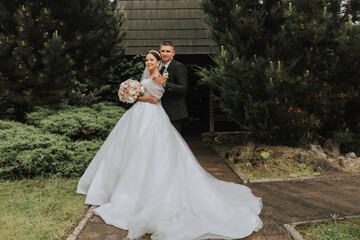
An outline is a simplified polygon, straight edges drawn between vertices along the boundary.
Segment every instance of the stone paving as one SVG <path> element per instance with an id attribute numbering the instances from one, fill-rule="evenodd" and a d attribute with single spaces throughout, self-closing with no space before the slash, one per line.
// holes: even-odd
<path id="1" fill-rule="evenodd" d="M 264 206 L 263 210 L 260 216 L 263 221 L 264 225 L 260 231 L 249 236 L 245 240 L 290 240 L 291 238 L 281 225 L 287 223 L 293 223 L 303 221 L 331 218 L 330 214 L 339 214 L 339 217 L 348 216 L 360 215 L 360 176 L 353 176 L 339 175 L 339 176 L 300 181 L 259 183 L 252 183 L 248 185 L 256 196 L 262 197 Z M 219 179 L 233 182 L 240 183 L 240 179 L 209 146 L 197 139 L 191 139 L 187 141 L 202 167 Z M 105 224 L 99 216 L 92 216 L 78 236 L 77 240 L 125 240 L 128 232 Z M 147 240 L 151 239 L 149 234 L 141 238 L 141 240 Z"/>

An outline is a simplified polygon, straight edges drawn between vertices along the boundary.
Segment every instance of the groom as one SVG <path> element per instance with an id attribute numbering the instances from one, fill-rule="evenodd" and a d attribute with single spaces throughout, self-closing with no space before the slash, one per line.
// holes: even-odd
<path id="1" fill-rule="evenodd" d="M 162 65 L 160 68 L 160 72 L 162 75 L 166 69 L 168 74 L 168 78 L 165 84 L 165 92 L 161 100 L 163 108 L 169 117 L 173 125 L 181 135 L 182 126 L 188 116 L 185 98 L 188 86 L 187 74 L 188 74 L 186 67 L 181 63 L 174 59 L 175 52 L 174 45 L 169 41 L 163 41 L 160 46 L 160 52 L 162 60 Z"/>

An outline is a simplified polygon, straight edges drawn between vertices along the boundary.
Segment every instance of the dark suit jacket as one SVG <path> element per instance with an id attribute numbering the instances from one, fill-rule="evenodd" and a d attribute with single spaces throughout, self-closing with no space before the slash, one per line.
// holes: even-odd
<path id="1" fill-rule="evenodd" d="M 187 75 L 188 73 L 185 65 L 173 59 L 170 63 L 167 69 L 169 76 L 165 88 L 165 93 L 161 99 L 162 105 L 164 109 L 169 117 L 171 121 L 174 121 L 186 118 L 188 117 L 188 114 L 186 106 L 185 96 L 187 91 L 188 85 Z"/>

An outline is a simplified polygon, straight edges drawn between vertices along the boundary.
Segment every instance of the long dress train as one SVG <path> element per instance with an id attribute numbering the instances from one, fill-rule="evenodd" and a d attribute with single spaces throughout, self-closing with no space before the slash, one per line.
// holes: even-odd
<path id="1" fill-rule="evenodd" d="M 192 152 L 182 137 L 171 124 L 168 117 L 160 104 L 152 104 L 144 102 L 137 102 L 122 116 L 96 155 L 79 181 L 77 192 L 87 195 L 85 203 L 91 205 L 100 205 L 95 211 L 106 223 L 129 231 L 128 238 L 137 239 L 147 233 L 152 234 L 151 239 L 171 240 L 226 239 L 243 238 L 258 230 L 263 226 L 259 216 L 262 207 L 261 199 L 254 196 L 248 187 L 233 183 L 218 180 L 205 171 L 199 164 Z M 151 79 L 144 79 L 142 83 L 148 91 L 154 87 Z"/>

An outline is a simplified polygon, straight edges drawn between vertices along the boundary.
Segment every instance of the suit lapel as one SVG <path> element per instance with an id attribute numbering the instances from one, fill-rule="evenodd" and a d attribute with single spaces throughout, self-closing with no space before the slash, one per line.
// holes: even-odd
<path id="1" fill-rule="evenodd" d="M 171 76 L 173 73 L 172 69 L 174 65 L 175 60 L 173 59 L 170 63 L 167 69 L 168 73 L 169 73 L 169 77 L 168 81 L 170 81 L 171 83 L 172 77 Z"/>
<path id="2" fill-rule="evenodd" d="M 167 69 L 169 71 L 172 67 L 174 64 L 174 60 L 175 62 L 174 58 L 170 63 Z"/>

